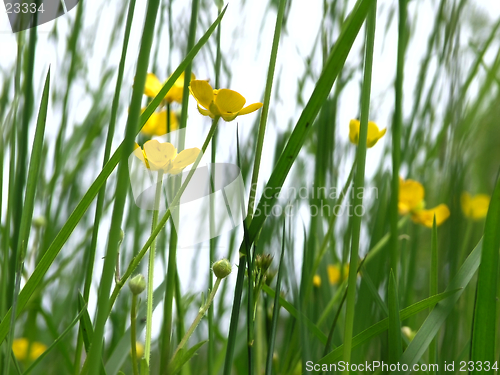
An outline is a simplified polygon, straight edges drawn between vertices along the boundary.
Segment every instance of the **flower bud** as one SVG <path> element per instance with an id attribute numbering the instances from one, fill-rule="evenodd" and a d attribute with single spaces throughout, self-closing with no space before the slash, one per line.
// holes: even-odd
<path id="1" fill-rule="evenodd" d="M 130 279 L 128 284 L 131 291 L 134 295 L 137 295 L 141 293 L 145 290 L 146 286 L 146 282 L 144 276 L 140 274 L 137 275 Z"/>
<path id="2" fill-rule="evenodd" d="M 269 254 L 257 254 L 256 256 L 255 263 L 257 268 L 262 270 L 264 274 L 270 266 L 274 257 Z"/>
<path id="3" fill-rule="evenodd" d="M 41 228 L 46 226 L 47 222 L 45 217 L 44 216 L 40 216 L 38 217 L 33 219 L 32 222 L 32 223 L 35 228 Z"/>
<path id="4" fill-rule="evenodd" d="M 226 259 L 221 259 L 213 264 L 212 270 L 217 278 L 222 279 L 228 276 L 231 272 L 231 266 L 230 262 Z"/>

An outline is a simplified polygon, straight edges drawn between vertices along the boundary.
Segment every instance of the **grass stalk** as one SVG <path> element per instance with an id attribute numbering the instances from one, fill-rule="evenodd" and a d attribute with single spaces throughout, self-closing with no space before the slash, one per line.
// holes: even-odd
<path id="1" fill-rule="evenodd" d="M 367 17 L 366 44 L 365 51 L 364 74 L 361 97 L 361 105 L 360 132 L 356 158 L 357 162 L 356 174 L 354 180 L 354 187 L 355 191 L 362 191 L 364 187 L 368 125 L 370 109 L 371 83 L 372 74 L 373 56 L 376 22 L 376 14 L 377 6 L 376 1 L 373 1 Z M 343 360 L 350 363 L 355 307 L 357 274 L 361 221 L 361 216 L 352 215 L 352 235 L 348 284 L 346 303 L 346 309 Z M 352 206 L 356 207 L 363 204 L 363 197 L 355 193 Z M 349 369 L 344 373 L 349 374 Z"/>

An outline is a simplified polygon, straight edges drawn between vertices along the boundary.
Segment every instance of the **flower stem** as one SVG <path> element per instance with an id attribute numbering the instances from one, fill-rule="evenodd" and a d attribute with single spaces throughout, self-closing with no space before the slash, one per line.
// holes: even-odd
<path id="1" fill-rule="evenodd" d="M 137 297 L 134 293 L 132 296 L 131 315 L 131 326 L 130 330 L 131 334 L 131 352 L 133 372 L 134 375 L 139 375 L 139 371 L 137 362 L 136 339 L 136 317 L 137 313 L 136 309 L 137 301 Z"/>
<path id="2" fill-rule="evenodd" d="M 153 287 L 154 265 L 156 242 L 156 236 L 151 243 L 149 257 L 148 276 L 147 299 L 146 333 L 144 357 L 149 367 L 150 354 L 151 350 L 152 314 L 153 316 Z M 159 212 L 159 205 L 160 201 L 163 171 L 159 169 L 157 179 L 152 224 L 151 231 L 153 233 L 157 225 Z"/>
<path id="3" fill-rule="evenodd" d="M 176 349 L 172 358 L 170 362 L 170 366 L 172 365 L 178 352 L 183 348 L 192 334 L 209 308 L 214 298 L 217 291 L 222 280 L 221 278 L 217 278 L 213 288 L 206 302 L 200 309 L 198 314 L 190 327 L 186 333 Z"/>

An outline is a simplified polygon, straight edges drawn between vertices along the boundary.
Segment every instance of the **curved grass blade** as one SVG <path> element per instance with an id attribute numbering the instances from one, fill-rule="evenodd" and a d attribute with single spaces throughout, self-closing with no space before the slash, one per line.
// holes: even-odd
<path id="1" fill-rule="evenodd" d="M 405 320 L 418 313 L 426 309 L 440 301 L 445 300 L 455 294 L 461 292 L 460 288 L 452 291 L 442 293 L 428 298 L 418 302 L 400 311 L 400 321 Z M 354 348 L 365 343 L 376 336 L 387 330 L 389 326 L 389 318 L 386 318 L 373 325 L 354 337 L 352 341 L 352 348 Z M 341 345 L 320 360 L 318 364 L 332 363 L 342 357 L 343 351 L 343 345 Z"/>
<path id="2" fill-rule="evenodd" d="M 500 236 L 500 179 L 497 179 L 496 187 L 492 196 L 487 214 L 484 232 L 481 260 L 481 264 L 479 268 L 472 335 L 471 356 L 471 361 L 488 361 L 492 364 L 495 360 L 495 353 L 497 329 L 497 289 Z M 481 371 L 475 370 L 470 374 L 479 374 Z"/>
<path id="3" fill-rule="evenodd" d="M 418 362 L 429 346 L 441 326 L 445 321 L 447 317 L 453 310 L 459 298 L 479 267 L 481 257 L 482 239 L 466 260 L 454 278 L 452 279 L 445 292 L 460 289 L 459 291 L 450 298 L 437 305 L 429 315 L 406 350 L 398 362 L 402 364 L 406 363 L 409 367 Z"/>

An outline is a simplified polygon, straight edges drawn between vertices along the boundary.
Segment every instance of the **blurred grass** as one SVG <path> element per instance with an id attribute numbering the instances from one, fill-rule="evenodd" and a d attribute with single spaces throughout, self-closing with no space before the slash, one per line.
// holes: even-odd
<path id="1" fill-rule="evenodd" d="M 110 28 L 98 31 L 91 3 L 81 1 L 76 9 L 54 22 L 47 41 L 58 48 L 48 101 L 50 120 L 43 146 L 34 147 L 37 113 L 45 77 L 37 67 L 43 40 L 35 28 L 17 35 L 17 55 L 12 67 L 2 63 L 0 71 L 0 284 L 0 366 L 7 375 L 29 372 L 33 374 L 81 373 L 81 358 L 89 352 L 90 373 L 99 373 L 100 363 L 107 374 L 130 373 L 130 295 L 122 287 L 134 267 L 143 272 L 145 264 L 134 257 L 156 237 L 160 271 L 169 270 L 154 292 L 153 306 L 165 322 L 154 327 L 150 373 L 161 373 L 161 359 L 166 362 L 203 302 L 200 292 L 211 288 L 207 261 L 195 255 L 192 265 L 177 265 L 175 227 L 163 221 L 149 237 L 150 215 L 135 205 L 128 184 L 123 139 L 130 149 L 139 124 L 144 124 L 182 71 L 191 68 L 198 78 L 215 80 L 215 88 L 234 88 L 244 95 L 255 86 L 262 90 L 263 111 L 218 126 L 212 161 L 236 163 L 237 155 L 246 185 L 256 183 L 256 190 L 247 188 L 250 216 L 246 246 L 240 229 L 211 242 L 211 261 L 222 255 L 240 266 L 222 285 L 209 314 L 192 336 L 189 346 L 211 338 L 183 368 L 181 374 L 297 374 L 305 372 L 307 361 L 327 363 L 339 360 L 351 334 L 342 328 L 352 325 L 352 345 L 346 346 L 352 364 L 373 360 L 411 364 L 489 359 L 497 361 L 500 355 L 498 334 L 498 242 L 494 238 L 498 198 L 493 198 L 488 219 L 473 221 L 461 212 L 461 192 L 493 194 L 500 158 L 498 117 L 500 57 L 498 40 L 500 19 L 494 19 L 469 0 L 440 1 L 436 3 L 378 3 L 377 20 L 385 26 L 376 30 L 373 73 L 374 83 L 385 74 L 385 87 L 374 86 L 370 101 L 362 87 L 366 45 L 359 36 L 371 1 L 325 1 L 316 7 L 319 22 L 296 24 L 297 2 L 273 0 L 263 5 L 261 21 L 249 18 L 250 3 L 228 5 L 237 8 L 240 19 L 212 23 L 223 6 L 209 2 L 164 2 L 158 9 L 158 22 L 145 24 L 151 42 L 142 53 L 152 56 L 137 65 L 142 75 L 150 71 L 171 79 L 139 118 L 142 79 L 129 68 L 139 58 L 126 48 L 128 30 L 136 30 L 132 22 L 144 23 L 133 1 L 119 9 L 104 16 Z M 362 149 L 349 143 L 346 131 L 350 117 L 368 121 L 368 116 L 388 132 L 367 154 L 365 187 L 377 187 L 377 197 L 362 197 L 366 213 L 359 220 L 331 213 L 336 204 L 357 205 L 356 188 L 362 185 L 355 155 Z M 452 216 L 434 231 L 397 215 L 399 176 L 420 181 L 425 186 L 427 208 L 446 202 Z M 259 76 L 235 76 L 246 41 L 254 40 L 270 74 Z M 9 342 L 20 336 L 51 348 L 43 359 L 12 361 Z M 256 255 L 275 255 L 262 290 L 255 292 Z M 182 105 L 172 107 L 189 129 L 199 125 L 193 102 L 186 94 Z M 291 198 L 261 195 L 265 186 L 281 190 L 326 188 L 315 195 Z M 263 212 L 266 205 L 283 208 L 289 203 L 296 208 L 282 234 L 282 216 Z M 89 64 L 93 46 L 108 44 L 109 56 L 103 56 L 98 76 Z M 119 228 L 125 232 L 119 258 L 123 279 L 112 288 Z M 19 296 L 15 288 L 19 249 L 26 248 Z M 292 40 L 297 27 L 306 28 L 303 35 L 313 35 L 306 50 Z M 287 69 L 292 49 L 300 50 L 303 70 Z M 398 329 L 400 321 L 417 333 L 412 340 Z M 139 305 L 138 332 L 142 336 L 145 302 Z M 125 123 L 133 86 L 135 91 L 126 138 Z M 239 156 L 233 143 L 235 121 L 239 123 Z M 380 67 L 381 54 L 392 54 L 394 64 Z M 344 301 L 347 264 L 352 295 Z M 329 265 L 339 265 L 339 278 L 330 281 Z M 40 163 L 40 175 L 28 169 L 28 159 Z M 364 28 L 365 36 L 374 38 L 374 28 Z M 100 259 L 108 245 L 104 273 Z M 356 242 L 359 228 L 359 251 L 349 252 Z M 113 207 L 122 212 L 111 221 Z M 368 254 L 358 272 L 356 264 Z M 245 82 L 246 86 L 232 87 L 232 83 Z M 22 203 L 32 196 L 33 206 Z M 217 37 L 208 39 L 219 25 Z M 204 35 L 196 45 L 195 34 Z M 321 285 L 312 284 L 316 274 Z M 253 298 L 257 302 L 253 321 Z"/>

